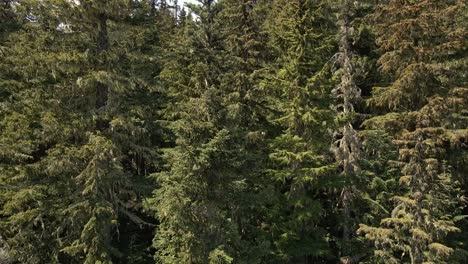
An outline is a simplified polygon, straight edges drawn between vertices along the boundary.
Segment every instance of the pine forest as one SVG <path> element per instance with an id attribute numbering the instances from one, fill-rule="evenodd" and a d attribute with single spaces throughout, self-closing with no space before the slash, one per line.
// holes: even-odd
<path id="1" fill-rule="evenodd" d="M 425 264 L 468 264 L 468 2 L 464 0 L 9 0 L 0 0 L 0 264 Z"/>

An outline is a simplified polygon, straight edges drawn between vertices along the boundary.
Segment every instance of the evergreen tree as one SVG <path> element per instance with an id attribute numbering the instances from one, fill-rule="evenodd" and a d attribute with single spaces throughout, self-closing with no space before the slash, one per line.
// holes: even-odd
<path id="1" fill-rule="evenodd" d="M 306 1 L 276 1 L 271 12 L 269 31 L 272 46 L 278 54 L 278 59 L 273 63 L 271 73 L 263 84 L 269 86 L 274 99 L 272 107 L 278 113 L 273 116 L 273 121 L 282 131 L 271 143 L 272 151 L 270 155 L 274 165 L 269 171 L 277 184 L 278 198 L 274 206 L 277 212 L 273 214 L 272 233 L 280 263 L 294 262 L 309 263 L 315 257 L 327 255 L 328 251 L 326 240 L 327 232 L 318 225 L 321 217 L 326 213 L 318 193 L 327 181 L 324 176 L 331 175 L 337 167 L 330 163 L 329 146 L 331 139 L 327 130 L 332 122 L 330 105 L 332 101 L 330 94 L 331 88 L 329 61 L 335 49 L 333 35 L 334 23 L 330 18 L 331 11 L 325 1 Z"/>
<path id="2" fill-rule="evenodd" d="M 63 81 L 62 75 L 65 70 L 57 66 L 65 60 L 60 55 L 71 55 L 64 52 L 60 54 L 60 45 L 56 42 L 64 40 L 63 32 L 56 30 L 53 24 L 54 13 L 58 8 L 52 8 L 48 2 L 43 3 L 44 9 L 40 9 L 40 3 L 34 1 L 16 5 L 16 13 L 19 29 L 6 35 L 2 44 L 1 63 L 2 70 L 1 77 L 2 94 L 6 95 L 2 101 L 1 140 L 1 176 L 2 180 L 1 196 L 1 234 L 9 250 L 9 254 L 14 260 L 24 263 L 58 263 L 59 247 L 57 239 L 57 228 L 61 225 L 59 208 L 65 208 L 70 199 L 68 198 L 72 192 L 67 192 L 68 178 L 60 179 L 46 174 L 47 166 L 42 161 L 53 139 L 58 136 L 58 128 L 54 126 L 52 111 L 57 108 L 57 101 L 52 100 L 52 89 Z M 72 57 L 68 61 L 79 60 L 79 56 Z"/>
<path id="3" fill-rule="evenodd" d="M 260 263 L 270 252 L 270 243 L 267 232 L 262 228 L 267 212 L 264 207 L 271 194 L 271 183 L 264 173 L 268 160 L 268 147 L 266 138 L 270 136 L 268 132 L 271 126 L 266 118 L 271 113 L 267 107 L 268 90 L 263 89 L 259 84 L 261 80 L 262 69 L 269 55 L 268 51 L 264 49 L 263 44 L 267 38 L 262 28 L 266 14 L 265 10 L 270 4 L 265 1 L 242 0 L 244 1 L 227 0 L 219 2 L 222 6 L 218 21 L 222 27 L 222 33 L 224 37 L 225 61 L 226 61 L 224 71 L 221 77 L 221 87 L 223 94 L 223 107 L 227 110 L 224 122 L 231 135 L 231 149 L 235 150 L 233 160 L 233 168 L 240 183 L 233 194 L 226 194 L 229 198 L 232 216 L 239 234 L 239 244 L 235 246 L 236 256 L 235 263 Z"/>
<path id="4" fill-rule="evenodd" d="M 332 150 L 335 156 L 335 159 L 340 171 L 340 176 L 343 177 L 344 186 L 341 191 L 340 199 L 342 214 L 342 238 L 340 252 L 344 263 L 349 263 L 350 254 L 354 254 L 350 241 L 354 226 L 351 214 L 353 209 L 353 201 L 359 189 L 355 188 L 361 173 L 360 157 L 361 155 L 361 140 L 357 132 L 353 126 L 356 118 L 355 105 L 360 100 L 361 91 L 355 81 L 355 66 L 353 62 L 353 53 L 351 45 L 351 39 L 354 29 L 351 24 L 353 15 L 355 9 L 354 4 L 356 4 L 346 0 L 341 3 L 338 22 L 340 29 L 338 34 L 339 38 L 339 52 L 335 55 L 335 59 L 340 69 L 338 73 L 340 80 L 339 84 L 332 91 L 333 96 L 335 97 L 337 102 L 333 107 L 336 112 L 336 122 L 339 127 L 334 134 L 335 139 L 332 145 Z"/>
<path id="5" fill-rule="evenodd" d="M 180 35 L 174 39 L 175 48 L 170 52 L 171 59 L 166 62 L 162 75 L 172 101 L 166 107 L 167 118 L 176 138 L 176 146 L 166 151 L 167 171 L 155 175 L 160 186 L 156 191 L 152 203 L 160 223 L 154 238 L 155 256 L 157 263 L 232 263 L 234 256 L 233 247 L 239 239 L 230 199 L 237 189 L 241 188 L 243 183 L 234 169 L 236 165 L 235 154 L 237 149 L 229 147 L 233 144 L 233 136 L 223 121 L 226 111 L 222 103 L 222 93 L 219 76 L 223 70 L 223 52 L 219 26 L 216 22 L 220 5 L 211 0 L 205 0 L 196 5 L 189 5 L 193 15 L 198 16 L 196 21 L 187 19 L 186 24 L 182 25 Z"/>
<path id="6" fill-rule="evenodd" d="M 374 88 L 373 97 L 368 101 L 377 107 L 386 107 L 391 112 L 365 121 L 368 127 L 384 129 L 392 134 L 395 142 L 399 147 L 400 158 L 397 164 L 401 171 L 400 185 L 406 186 L 401 194 L 394 197 L 395 207 L 392 211 L 391 217 L 383 219 L 381 228 L 375 228 L 364 225 L 360 228 L 360 233 L 365 233 L 367 238 L 374 240 L 377 248 L 375 254 L 387 263 L 447 263 L 447 258 L 454 250 L 447 245 L 446 234 L 460 230 L 455 225 L 457 210 L 457 184 L 451 172 L 459 169 L 446 163 L 448 145 L 457 146 L 466 126 L 458 114 L 461 105 L 465 104 L 466 90 L 445 81 L 447 60 L 465 53 L 461 40 L 464 30 L 455 18 L 463 14 L 464 6 L 460 1 L 420 1 L 413 3 L 390 1 L 379 6 L 374 16 L 378 18 L 376 27 L 379 38 L 378 42 L 382 54 L 379 60 L 382 72 L 388 75 L 389 86 Z"/>
<path id="7" fill-rule="evenodd" d="M 8 43 L 12 49 L 6 61 L 11 68 L 8 77 L 7 89 L 15 100 L 7 103 L 7 115 L 2 125 L 2 165 L 6 164 L 1 174 L 6 176 L 6 198 L 2 208 L 1 228 L 14 259 L 24 263 L 110 263 L 124 257 L 118 249 L 121 245 L 119 239 L 120 230 L 138 229 L 148 226 L 139 213 L 141 196 L 148 191 L 143 188 L 147 171 L 154 168 L 157 126 L 152 121 L 156 113 L 157 93 L 151 90 L 151 86 L 131 68 L 126 68 L 130 64 L 137 66 L 129 49 L 137 49 L 132 42 L 124 42 L 119 30 L 130 30 L 136 29 L 124 19 L 134 17 L 126 1 L 97 2 L 91 1 L 76 3 L 66 1 L 52 2 L 34 1 L 16 6 L 20 15 L 23 10 L 27 20 L 23 30 L 9 36 Z M 19 157 L 11 161 L 3 157 Z"/>

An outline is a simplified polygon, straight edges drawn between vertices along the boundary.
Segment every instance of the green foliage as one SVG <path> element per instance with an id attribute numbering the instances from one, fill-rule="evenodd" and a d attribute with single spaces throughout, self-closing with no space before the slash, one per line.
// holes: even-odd
<path id="1" fill-rule="evenodd" d="M 324 210 L 323 205 L 318 201 L 317 192 L 323 186 L 324 178 L 335 171 L 336 167 L 328 162 L 329 157 L 328 150 L 331 137 L 327 131 L 332 121 L 332 112 L 329 107 L 331 100 L 330 95 L 331 85 L 328 60 L 331 58 L 335 43 L 333 38 L 334 22 L 329 19 L 331 12 L 325 1 L 275 1 L 267 24 L 271 40 L 270 45 L 279 55 L 271 66 L 271 73 L 265 77 L 264 85 L 270 89 L 273 96 L 272 103 L 276 113 L 270 117 L 281 131 L 272 141 L 270 157 L 273 166 L 269 169 L 269 173 L 276 182 L 278 198 L 281 202 L 273 216 L 275 223 L 272 232 L 275 236 L 274 241 L 278 257 L 284 262 L 320 256 L 327 254 L 326 231 L 317 225 Z"/>
<path id="2" fill-rule="evenodd" d="M 377 23 L 376 31 L 379 36 L 377 43 L 382 53 L 378 61 L 382 72 L 391 78 L 387 86 L 374 88 L 372 97 L 368 102 L 374 106 L 388 109 L 388 113 L 368 119 L 365 124 L 370 128 L 376 128 L 386 131 L 392 135 L 394 144 L 399 148 L 399 159 L 394 161 L 395 167 L 400 169 L 401 175 L 399 183 L 402 187 L 392 199 L 395 205 L 390 217 L 381 220 L 381 227 L 376 228 L 362 225 L 359 231 L 375 243 L 377 249 L 374 254 L 380 259 L 394 263 L 449 263 L 448 257 L 454 252 L 446 238 L 449 233 L 460 231 L 454 220 L 461 212 L 457 209 L 461 201 L 458 181 L 453 177 L 460 168 L 459 164 L 447 163 L 447 154 L 458 149 L 452 143 L 462 139 L 450 137 L 462 127 L 466 127 L 466 122 L 462 125 L 457 118 L 448 117 L 460 112 L 459 104 L 464 104 L 464 88 L 458 88 L 463 82 L 447 82 L 447 76 L 441 68 L 449 67 L 447 63 L 455 57 L 463 54 L 465 49 L 461 44 L 459 33 L 464 32 L 460 24 L 450 23 L 448 17 L 454 17 L 456 21 L 463 13 L 464 5 L 458 1 L 403 3 L 399 1 L 389 1 L 389 3 L 379 5 L 372 17 Z M 386 14 L 386 19 L 381 18 L 381 14 Z"/>
<path id="3" fill-rule="evenodd" d="M 0 263 L 109 263 L 215 263 L 219 264 L 256 263 L 369 263 L 468 263 L 467 171 L 468 101 L 466 29 L 468 24 L 466 3 L 460 0 L 375 1 L 371 0 L 201 0 L 180 6 L 177 0 L 110 1 L 94 0 L 3 0 L 0 4 Z"/>
<path id="4" fill-rule="evenodd" d="M 203 263 L 220 261 L 230 259 L 225 254 L 229 255 L 238 236 L 233 217 L 233 209 L 227 201 L 234 192 L 244 184 L 235 173 L 236 162 L 235 158 L 236 148 L 228 148 L 234 143 L 232 132 L 222 123 L 225 113 L 225 109 L 222 104 L 222 92 L 217 75 L 222 72 L 222 47 L 216 19 L 220 6 L 210 1 L 205 1 L 199 5 L 192 5 L 190 10 L 200 18 L 198 22 L 187 20 L 178 30 L 185 40 L 172 48 L 170 56 L 174 56 L 174 60 L 168 60 L 162 73 L 163 80 L 168 86 L 168 95 L 171 99 L 167 109 L 171 109 L 167 116 L 171 121 L 170 126 L 176 138 L 176 146 L 165 153 L 168 170 L 155 175 L 160 187 L 155 193 L 152 205 L 160 222 L 153 243 L 156 249 L 156 260 L 161 263 Z M 222 258 L 219 251 L 212 251 L 224 247 Z M 191 54 L 188 59 L 185 54 Z"/>
<path id="5" fill-rule="evenodd" d="M 105 4 L 106 12 L 100 12 L 102 2 L 87 2 L 80 5 L 68 2 L 41 2 L 31 1 L 17 6 L 17 10 L 33 10 L 20 30 L 9 35 L 5 42 L 8 52 L 3 54 L 2 66 L 9 69 L 2 73 L 2 82 L 9 96 L 2 103 L 2 124 L 0 129 L 2 134 L 2 199 L 1 223 L 2 237 L 10 249 L 10 254 L 14 259 L 23 263 L 110 263 L 123 257 L 117 244 L 120 224 L 128 224 L 146 228 L 148 223 L 141 218 L 141 198 L 152 189 L 142 188 L 147 170 L 151 170 L 156 159 L 158 142 L 151 138 L 158 133 L 155 125 L 147 121 L 157 115 L 154 103 L 148 98 L 157 98 L 151 83 L 134 72 L 128 65 L 137 66 L 131 52 L 125 54 L 127 50 L 136 49 L 135 45 L 148 45 L 133 37 L 133 42 L 125 41 L 119 31 L 131 31 L 139 27 L 129 17 L 127 3 L 109 2 Z M 139 65 L 144 64 L 146 56 L 140 56 Z"/>

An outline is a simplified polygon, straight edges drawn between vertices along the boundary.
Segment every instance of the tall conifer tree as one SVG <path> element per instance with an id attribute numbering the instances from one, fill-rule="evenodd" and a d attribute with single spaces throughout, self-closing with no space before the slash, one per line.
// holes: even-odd
<path id="1" fill-rule="evenodd" d="M 7 164 L 1 174 L 7 175 L 6 189 L 15 194 L 8 197 L 2 207 L 2 232 L 15 260 L 25 263 L 110 263 L 123 257 L 118 247 L 129 247 L 131 243 L 123 246 L 117 234 L 129 227 L 135 230 L 148 226 L 139 213 L 141 194 L 146 192 L 141 187 L 147 170 L 151 170 L 155 157 L 154 148 L 157 144 L 151 136 L 150 131 L 156 130 L 152 122 L 144 122 L 155 117 L 155 110 L 151 104 L 144 102 L 148 98 L 157 98 L 148 83 L 125 66 L 133 59 L 127 49 L 136 49 L 132 42 L 125 42 L 118 30 L 131 30 L 132 24 L 127 22 L 132 11 L 128 2 L 111 1 L 57 2 L 33 1 L 17 5 L 16 10 L 27 19 L 22 31 L 9 36 L 10 51 L 6 61 L 10 66 L 8 90 L 16 100 L 7 103 L 7 116 L 2 127 L 2 164 Z M 8 161 L 9 157 L 22 157 L 14 161 Z M 23 133 L 15 134 L 19 128 Z"/>
<path id="2" fill-rule="evenodd" d="M 232 218 L 231 197 L 242 183 L 234 170 L 236 164 L 235 155 L 236 149 L 230 147 L 233 143 L 233 136 L 224 123 L 226 112 L 222 100 L 223 93 L 219 77 L 223 70 L 223 50 L 219 27 L 216 21 L 220 6 L 212 0 L 202 0 L 198 5 L 190 4 L 191 14 L 197 16 L 197 21 L 187 19 L 181 29 L 179 41 L 170 54 L 173 58 L 167 62 L 162 74 L 163 80 L 167 85 L 170 98 L 174 100 L 166 107 L 167 117 L 171 122 L 170 126 L 173 130 L 176 137 L 176 146 L 166 152 L 168 170 L 156 175 L 160 188 L 156 191 L 153 203 L 160 222 L 154 240 L 157 263 L 231 263 L 234 256 L 233 247 L 238 239 L 238 231 L 235 226 L 235 218 Z"/>
<path id="3" fill-rule="evenodd" d="M 272 46 L 279 55 L 277 60 L 272 63 L 272 73 L 265 81 L 274 97 L 273 108 L 278 111 L 273 120 L 283 131 L 270 143 L 273 149 L 270 156 L 274 164 L 270 171 L 278 187 L 279 196 L 276 206 L 277 214 L 271 231 L 274 237 L 278 257 L 284 262 L 300 261 L 304 263 L 313 262 L 312 258 L 327 254 L 326 231 L 318 225 L 321 216 L 325 214 L 323 206 L 319 198 L 318 191 L 326 181 L 324 176 L 332 174 L 337 168 L 330 161 L 331 156 L 328 152 L 331 139 L 327 130 L 332 123 L 331 96 L 330 65 L 327 63 L 333 55 L 334 47 L 334 23 L 331 19 L 331 10 L 325 1 L 314 1 L 303 0 L 299 1 L 276 1 L 271 13 L 269 31 Z"/>
<path id="4" fill-rule="evenodd" d="M 221 79 L 221 88 L 223 92 L 223 104 L 226 109 L 225 126 L 230 132 L 232 138 L 230 148 L 234 150 L 233 169 L 239 183 L 233 194 L 228 194 L 231 205 L 230 211 L 239 233 L 239 245 L 236 245 L 236 263 L 259 263 L 271 252 L 267 231 L 262 228 L 267 212 L 264 208 L 271 195 L 270 181 L 264 173 L 268 160 L 268 151 L 267 138 L 271 136 L 268 131 L 271 126 L 266 118 L 270 113 L 267 106 L 268 90 L 263 89 L 260 85 L 262 69 L 270 52 L 261 45 L 267 38 L 262 28 L 266 14 L 265 10 L 269 5 L 267 1 L 237 0 L 219 1 L 223 8 L 217 21 L 222 25 L 222 34 L 224 38 L 225 66 Z"/>
<path id="5" fill-rule="evenodd" d="M 354 29 L 352 25 L 352 21 L 356 8 L 357 2 L 346 0 L 340 3 L 341 6 L 338 12 L 339 40 L 339 51 L 335 56 L 335 63 L 338 64 L 339 70 L 338 74 L 340 78 L 339 84 L 332 90 L 332 94 L 336 98 L 336 102 L 333 107 L 336 112 L 336 122 L 339 127 L 334 134 L 335 139 L 332 145 L 332 150 L 335 156 L 335 159 L 340 170 L 340 175 L 344 184 L 340 194 L 340 201 L 342 213 L 342 239 L 340 249 L 340 254 L 343 258 L 343 262 L 348 263 L 350 260 L 350 254 L 355 254 L 351 245 L 350 240 L 353 233 L 355 224 L 352 218 L 353 202 L 358 191 L 355 184 L 359 184 L 359 179 L 361 172 L 361 140 L 354 126 L 356 119 L 356 113 L 355 108 L 360 99 L 361 93 L 360 89 L 356 84 L 355 78 L 356 66 L 354 62 L 351 40 Z"/>
<path id="6" fill-rule="evenodd" d="M 447 263 L 447 257 L 454 251 L 447 243 L 446 237 L 447 233 L 461 231 L 455 226 L 457 198 L 457 184 L 451 173 L 458 168 L 446 164 L 448 145 L 457 146 L 461 138 L 465 138 L 466 124 L 459 118 L 457 113 L 462 105 L 466 104 L 466 88 L 458 88 L 452 83 L 444 81 L 448 68 L 445 67 L 447 60 L 463 53 L 463 36 L 466 32 L 459 23 L 454 23 L 464 10 L 464 4 L 459 1 L 420 1 L 412 2 L 390 1 L 379 6 L 375 15 L 377 23 L 378 43 L 382 52 L 379 62 L 383 73 L 388 74 L 389 80 L 388 86 L 375 88 L 370 103 L 378 107 L 386 108 L 390 110 L 387 114 L 369 119 L 366 123 L 367 127 L 383 128 L 393 134 L 395 143 L 399 148 L 400 157 L 397 164 L 401 171 L 400 184 L 405 187 L 403 192 L 393 198 L 395 205 L 390 217 L 382 220 L 380 229 L 362 225 L 360 229 L 369 239 L 374 240 L 377 248 L 375 254 L 387 263 Z"/>

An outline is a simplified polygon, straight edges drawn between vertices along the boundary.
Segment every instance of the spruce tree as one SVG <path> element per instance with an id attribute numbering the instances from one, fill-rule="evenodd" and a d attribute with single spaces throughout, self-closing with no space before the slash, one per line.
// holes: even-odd
<path id="1" fill-rule="evenodd" d="M 7 115 L 2 124 L 2 165 L 7 163 L 2 173 L 7 179 L 5 187 L 9 194 L 2 206 L 1 229 L 14 260 L 26 263 L 109 263 L 124 258 L 119 249 L 135 246 L 120 242 L 118 234 L 128 235 L 125 230 L 138 230 L 149 227 L 140 212 L 142 195 L 149 190 L 140 188 L 146 184 L 145 175 L 154 168 L 157 127 L 152 121 L 156 114 L 157 94 L 147 77 L 143 78 L 130 65 L 138 66 L 133 60 L 138 39 L 132 37 L 135 42 L 126 41 L 119 31 L 131 32 L 135 28 L 130 17 L 135 18 L 137 10 L 130 10 L 128 2 L 113 1 L 109 2 L 89 1 L 78 3 L 64 1 L 56 3 L 34 1 L 17 5 L 17 13 L 27 18 L 23 30 L 9 36 L 8 43 L 11 49 L 6 62 L 10 67 L 7 87 L 13 98 L 7 105 Z M 4 157 L 18 157 L 4 163 Z"/>
<path id="2" fill-rule="evenodd" d="M 355 107 L 361 96 L 361 89 L 356 85 L 355 78 L 356 67 L 354 64 L 351 40 L 354 29 L 351 23 L 356 9 L 354 5 L 358 3 L 345 0 L 340 3 L 341 6 L 338 14 L 339 36 L 339 51 L 335 56 L 335 62 L 339 68 L 338 75 L 340 79 L 339 83 L 332 91 L 333 96 L 337 99 L 333 107 L 336 112 L 336 121 L 338 128 L 334 134 L 334 141 L 332 145 L 332 150 L 335 156 L 335 159 L 340 171 L 340 175 L 344 184 L 340 194 L 340 201 L 342 213 L 342 239 L 340 249 L 340 253 L 344 263 L 348 263 L 350 258 L 350 254 L 354 254 L 350 241 L 355 226 L 351 214 L 353 210 L 353 201 L 357 196 L 356 192 L 361 191 L 356 186 L 359 182 L 359 178 L 361 175 L 361 140 L 357 132 L 354 127 L 356 116 Z"/>
<path id="3" fill-rule="evenodd" d="M 64 35 L 49 22 L 54 20 L 54 13 L 58 9 L 50 7 L 49 3 L 44 3 L 45 9 L 39 9 L 40 4 L 36 0 L 32 2 L 17 4 L 14 15 L 18 17 L 18 30 L 7 35 L 3 35 L 1 59 L 1 84 L 2 94 L 6 95 L 2 101 L 1 140 L 0 148 L 2 185 L 1 190 L 1 235 L 12 259 L 23 263 L 57 263 L 60 248 L 56 239 L 57 229 L 61 224 L 60 209 L 66 207 L 71 192 L 66 193 L 68 180 L 46 175 L 47 165 L 42 161 L 53 139 L 58 136 L 56 124 L 51 113 L 58 103 L 52 99 L 51 89 L 63 81 L 62 75 L 65 70 L 56 65 L 64 61 L 59 55 L 60 45 L 56 43 L 63 40 Z M 70 55 L 64 52 L 63 55 Z"/>
<path id="4" fill-rule="evenodd" d="M 277 60 L 272 63 L 270 75 L 266 76 L 264 85 L 272 91 L 272 108 L 277 112 L 270 118 L 280 128 L 280 133 L 271 142 L 272 151 L 270 155 L 273 164 L 269 171 L 276 183 L 278 195 L 274 208 L 276 212 L 272 214 L 273 220 L 271 231 L 274 238 L 275 252 L 280 262 L 296 262 L 307 263 L 319 256 L 328 254 L 328 246 L 325 238 L 328 232 L 318 225 L 325 212 L 318 191 L 328 183 L 327 176 L 336 171 L 336 166 L 330 162 L 329 145 L 331 138 L 327 130 L 332 123 L 331 97 L 330 64 L 327 63 L 334 53 L 334 23 L 331 19 L 331 11 L 325 1 L 306 1 L 276 1 L 270 14 L 269 31 L 271 47 L 279 54 Z"/>
<path id="5" fill-rule="evenodd" d="M 382 54 L 379 60 L 381 71 L 387 76 L 388 86 L 374 88 L 373 95 L 369 102 L 375 107 L 389 110 L 386 114 L 369 119 L 365 125 L 371 128 L 383 129 L 392 134 L 395 143 L 399 148 L 400 158 L 395 164 L 401 171 L 400 183 L 403 191 L 393 198 L 395 205 L 390 217 L 382 220 L 379 228 L 362 225 L 359 231 L 375 242 L 376 248 L 376 256 L 388 263 L 447 263 L 448 256 L 453 252 L 446 238 L 448 233 L 460 231 L 455 225 L 457 210 L 457 182 L 451 173 L 460 169 L 446 162 L 448 152 L 461 146 L 457 144 L 463 136 L 467 124 L 458 116 L 459 107 L 465 104 L 466 88 L 456 88 L 458 84 L 447 82 L 447 61 L 464 53 L 464 48 L 461 40 L 465 31 L 457 21 L 457 17 L 463 14 L 464 4 L 459 1 L 419 1 L 412 3 L 397 1 L 391 1 L 378 6 L 375 14 L 379 48 Z"/>
<path id="6" fill-rule="evenodd" d="M 268 259 L 267 255 L 270 254 L 270 243 L 267 230 L 261 227 L 268 212 L 264 209 L 271 193 L 271 182 L 264 173 L 268 160 L 268 151 L 267 138 L 271 136 L 268 131 L 271 126 L 266 117 L 271 113 L 267 107 L 268 90 L 263 89 L 260 85 L 262 69 L 269 55 L 268 50 L 264 49 L 263 45 L 267 38 L 262 28 L 266 14 L 265 10 L 270 4 L 265 1 L 258 1 L 246 0 L 240 1 L 226 0 L 220 2 L 222 8 L 217 21 L 222 27 L 223 43 L 226 61 L 221 80 L 221 87 L 223 94 L 223 106 L 226 110 L 225 120 L 223 121 L 231 136 L 231 149 L 235 149 L 233 160 L 236 163 L 232 165 L 239 184 L 233 194 L 225 193 L 229 197 L 231 214 L 239 234 L 239 244 L 235 246 L 236 255 L 235 263 L 259 263 Z"/>
<path id="7" fill-rule="evenodd" d="M 159 223 L 153 243 L 156 250 L 155 260 L 160 263 L 231 263 L 235 257 L 233 248 L 239 236 L 232 210 L 230 198 L 243 184 L 234 170 L 236 164 L 235 155 L 236 149 L 230 147 L 234 137 L 223 122 L 226 110 L 223 106 L 221 84 L 219 77 L 223 70 L 223 52 L 219 26 L 216 22 L 220 5 L 211 0 L 205 0 L 196 5 L 190 5 L 191 15 L 197 16 L 197 20 L 186 19 L 174 41 L 174 49 L 168 54 L 172 58 L 166 62 L 162 74 L 163 81 L 167 86 L 170 101 L 165 110 L 167 119 L 176 139 L 176 146 L 166 150 L 167 171 L 155 175 L 160 186 L 156 191 L 150 206 L 155 208 Z"/>

